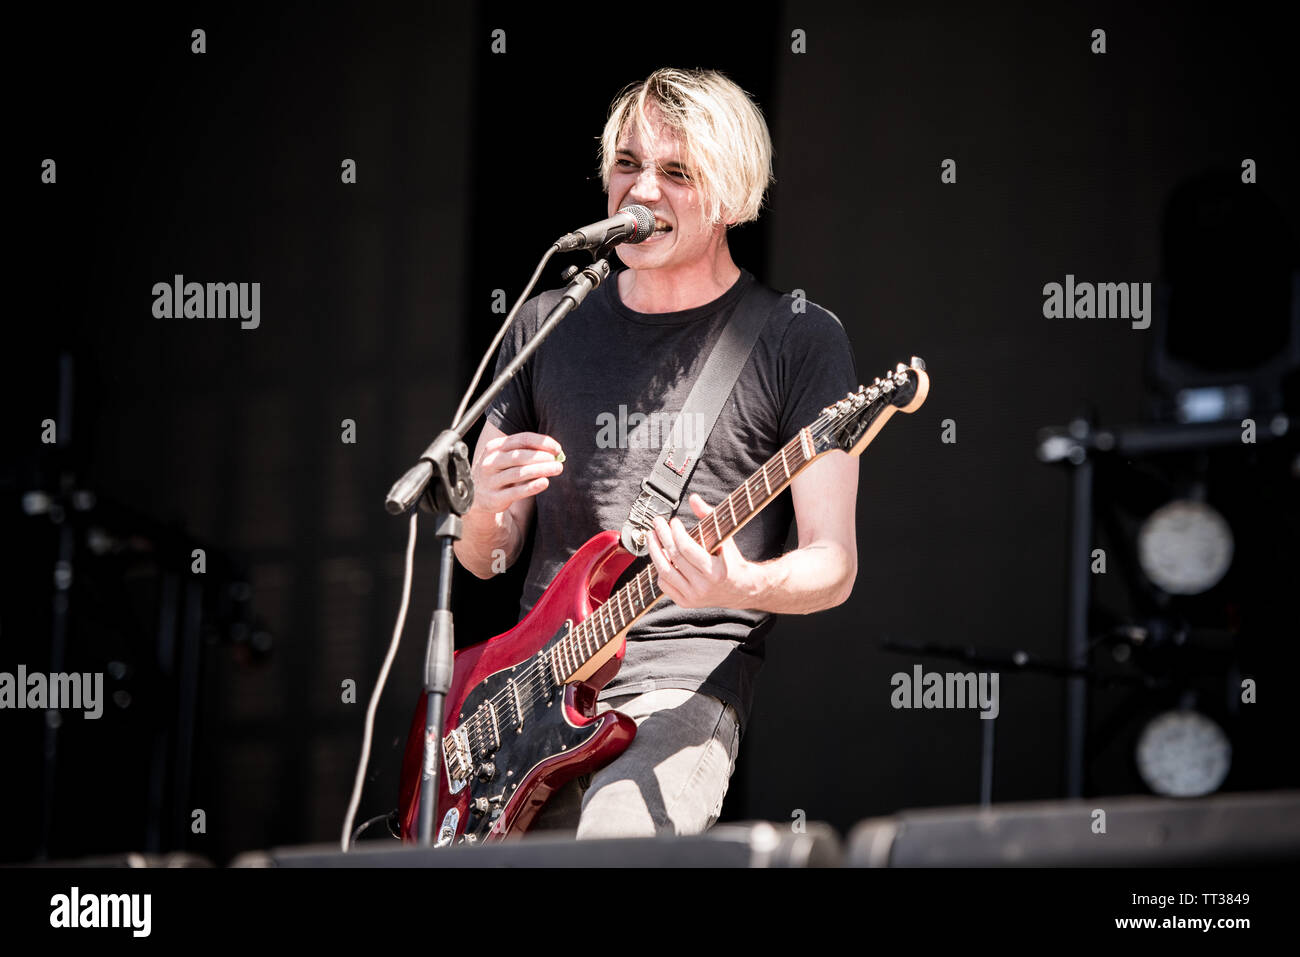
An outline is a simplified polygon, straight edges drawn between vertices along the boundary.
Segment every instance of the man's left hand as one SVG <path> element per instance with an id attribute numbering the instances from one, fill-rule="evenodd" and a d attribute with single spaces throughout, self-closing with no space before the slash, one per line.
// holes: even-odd
<path id="1" fill-rule="evenodd" d="M 655 517 L 655 535 L 648 537 L 650 556 L 656 568 L 660 589 L 679 606 L 685 608 L 716 607 L 742 610 L 751 607 L 760 589 L 757 564 L 749 562 L 740 553 L 732 537 L 728 539 L 717 553 L 710 554 L 692 539 L 679 518 L 674 517 L 670 523 Z M 698 494 L 690 494 L 689 502 L 697 517 L 703 519 L 714 511 Z"/>

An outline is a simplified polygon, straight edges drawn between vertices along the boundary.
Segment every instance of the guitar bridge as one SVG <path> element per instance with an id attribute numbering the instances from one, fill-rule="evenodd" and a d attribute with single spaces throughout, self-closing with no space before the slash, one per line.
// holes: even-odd
<path id="1" fill-rule="evenodd" d="M 449 733 L 444 740 L 444 762 L 448 779 L 449 790 L 454 794 L 463 788 L 473 771 L 473 765 L 468 734 L 464 729 L 459 728 Z"/>

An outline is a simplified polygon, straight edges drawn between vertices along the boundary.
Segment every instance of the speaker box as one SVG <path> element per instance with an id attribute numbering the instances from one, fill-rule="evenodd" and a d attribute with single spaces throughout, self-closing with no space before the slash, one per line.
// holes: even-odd
<path id="1" fill-rule="evenodd" d="M 857 867 L 1122 866 L 1249 865 L 1300 861 L 1300 791 L 1280 791 L 1223 795 L 1197 799 L 1130 797 L 1024 803 L 905 812 L 891 817 L 865 820 L 855 827 L 849 836 L 846 864 Z"/>
<path id="2" fill-rule="evenodd" d="M 717 825 L 702 835 L 686 837 L 667 835 L 650 838 L 590 840 L 578 841 L 572 837 L 538 836 L 472 847 L 462 846 L 435 848 L 368 842 L 354 845 L 354 850 L 342 854 L 335 845 L 278 848 L 241 855 L 232 862 L 231 867 L 348 867 L 451 868 L 474 867 L 722 867 L 746 868 L 805 867 L 836 867 L 841 863 L 840 842 L 834 830 L 822 823 L 807 823 L 804 833 L 793 833 L 789 825 L 779 826 L 763 822 Z"/>

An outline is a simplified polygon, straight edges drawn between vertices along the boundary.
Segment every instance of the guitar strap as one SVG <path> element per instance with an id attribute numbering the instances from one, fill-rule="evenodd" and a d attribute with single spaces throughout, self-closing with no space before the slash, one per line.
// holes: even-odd
<path id="1" fill-rule="evenodd" d="M 765 287 L 755 279 L 737 304 L 693 386 L 671 431 L 662 438 L 662 452 L 650 475 L 641 483 L 641 490 L 621 531 L 621 543 L 625 549 L 640 557 L 649 553 L 647 534 L 652 530 L 654 517 L 658 515 L 668 519 L 678 509 L 682 495 L 717 419 L 753 349 L 759 335 L 785 296 Z M 700 428 L 685 428 L 689 424 L 700 424 Z M 688 440 L 690 445 L 674 445 Z"/>

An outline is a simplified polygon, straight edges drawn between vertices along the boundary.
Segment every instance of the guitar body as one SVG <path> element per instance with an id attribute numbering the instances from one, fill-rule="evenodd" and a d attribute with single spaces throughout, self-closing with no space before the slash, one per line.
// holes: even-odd
<path id="1" fill-rule="evenodd" d="M 528 614 L 512 630 L 456 653 L 453 683 L 446 700 L 443 735 L 453 735 L 464 716 L 484 713 L 483 702 L 524 702 L 523 711 L 497 705 L 498 720 L 485 731 L 481 723 L 467 736 L 491 748 L 491 762 L 479 762 L 468 780 L 451 782 L 446 761 L 439 761 L 439 791 L 433 835 L 436 843 L 497 841 L 524 833 L 553 793 L 573 779 L 608 764 L 628 747 L 636 733 L 635 721 L 614 710 L 595 716 L 597 694 L 620 668 L 626 644 L 620 638 L 608 658 L 583 680 L 556 685 L 547 669 L 536 666 L 539 658 L 607 599 L 615 582 L 636 557 L 619 546 L 619 532 L 606 530 L 590 539 L 570 558 Z M 427 695 L 421 695 L 412 721 L 401 773 L 399 811 L 404 842 L 417 841 Z M 513 692 L 509 682 L 526 680 L 539 697 L 533 704 Z"/>

